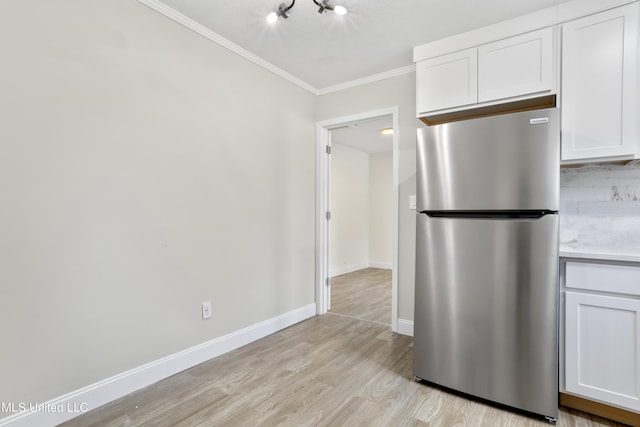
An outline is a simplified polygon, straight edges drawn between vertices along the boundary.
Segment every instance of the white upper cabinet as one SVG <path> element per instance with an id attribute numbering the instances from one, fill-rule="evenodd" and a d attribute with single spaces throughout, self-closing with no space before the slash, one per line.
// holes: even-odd
<path id="1" fill-rule="evenodd" d="M 555 56 L 553 27 L 529 33 L 485 45 L 478 47 L 478 101 L 482 102 L 533 94 L 544 94 L 553 92 L 555 88 Z"/>
<path id="2" fill-rule="evenodd" d="M 562 79 L 561 83 L 562 105 L 562 160 L 633 158 L 638 155 L 638 77 L 638 26 L 639 4 L 635 3 L 565 23 L 562 27 Z"/>
<path id="3" fill-rule="evenodd" d="M 446 109 L 459 106 L 477 103 L 477 49 L 474 48 L 418 62 L 416 66 L 417 79 L 416 84 L 417 108 L 418 113 Z"/>
<path id="4" fill-rule="evenodd" d="M 555 92 L 555 69 L 554 28 L 540 30 L 468 49 L 419 61 L 416 66 L 416 80 L 417 112 L 420 117 L 432 112 L 460 109 L 495 103 L 501 100 L 518 100 Z"/>

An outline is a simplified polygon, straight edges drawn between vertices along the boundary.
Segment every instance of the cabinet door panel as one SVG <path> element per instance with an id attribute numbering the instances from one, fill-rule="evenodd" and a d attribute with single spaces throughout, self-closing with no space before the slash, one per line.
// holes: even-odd
<path id="1" fill-rule="evenodd" d="M 634 156 L 636 149 L 636 107 L 637 103 L 636 82 L 638 77 L 636 73 L 638 4 L 634 4 L 573 21 L 563 25 L 562 130 L 562 160 L 617 156 Z"/>
<path id="2" fill-rule="evenodd" d="M 416 78 L 417 110 L 418 114 L 477 103 L 477 49 L 474 48 L 422 61 L 417 63 Z"/>
<path id="3" fill-rule="evenodd" d="M 544 29 L 484 45 L 478 48 L 478 98 L 480 102 L 525 95 L 553 91 L 555 77 L 553 62 L 554 57 L 553 28 Z"/>
<path id="4" fill-rule="evenodd" d="M 565 337 L 566 341 L 565 358 L 566 391 L 634 410 L 640 410 L 640 300 L 579 293 L 566 292 L 566 312 Z"/>

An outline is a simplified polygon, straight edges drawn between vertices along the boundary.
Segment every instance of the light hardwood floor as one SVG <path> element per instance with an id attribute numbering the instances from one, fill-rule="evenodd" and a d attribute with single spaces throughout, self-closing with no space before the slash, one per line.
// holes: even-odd
<path id="1" fill-rule="evenodd" d="M 394 334 L 387 325 L 331 314 L 309 319 L 284 330 L 166 379 L 63 424 L 67 427 L 83 426 L 363 426 L 550 426 L 546 422 L 514 412 L 501 409 L 415 382 L 412 376 L 412 338 Z M 557 426 L 618 426 L 618 424 L 561 408 Z"/>
<path id="2" fill-rule="evenodd" d="M 337 314 L 384 324 L 391 326 L 392 300 L 392 274 L 391 270 L 372 268 L 367 268 L 350 273 L 334 277 L 331 281 L 331 312 Z"/>

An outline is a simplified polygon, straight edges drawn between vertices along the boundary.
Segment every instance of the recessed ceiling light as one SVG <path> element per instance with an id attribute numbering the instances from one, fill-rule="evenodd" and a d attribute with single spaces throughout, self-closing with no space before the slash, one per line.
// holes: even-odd
<path id="1" fill-rule="evenodd" d="M 393 135 L 394 133 L 394 129 L 392 128 L 385 128 L 381 130 L 381 133 L 384 135 Z"/>

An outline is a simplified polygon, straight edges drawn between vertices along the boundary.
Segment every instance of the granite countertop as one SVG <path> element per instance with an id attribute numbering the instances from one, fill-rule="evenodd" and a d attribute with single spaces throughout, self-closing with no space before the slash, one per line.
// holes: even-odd
<path id="1" fill-rule="evenodd" d="M 614 261 L 635 262 L 640 263 L 640 253 L 633 251 L 626 251 L 614 248 L 601 248 L 590 246 L 573 245 L 561 242 L 559 250 L 559 256 L 565 258 L 575 258 L 599 260 L 610 261 Z"/>

